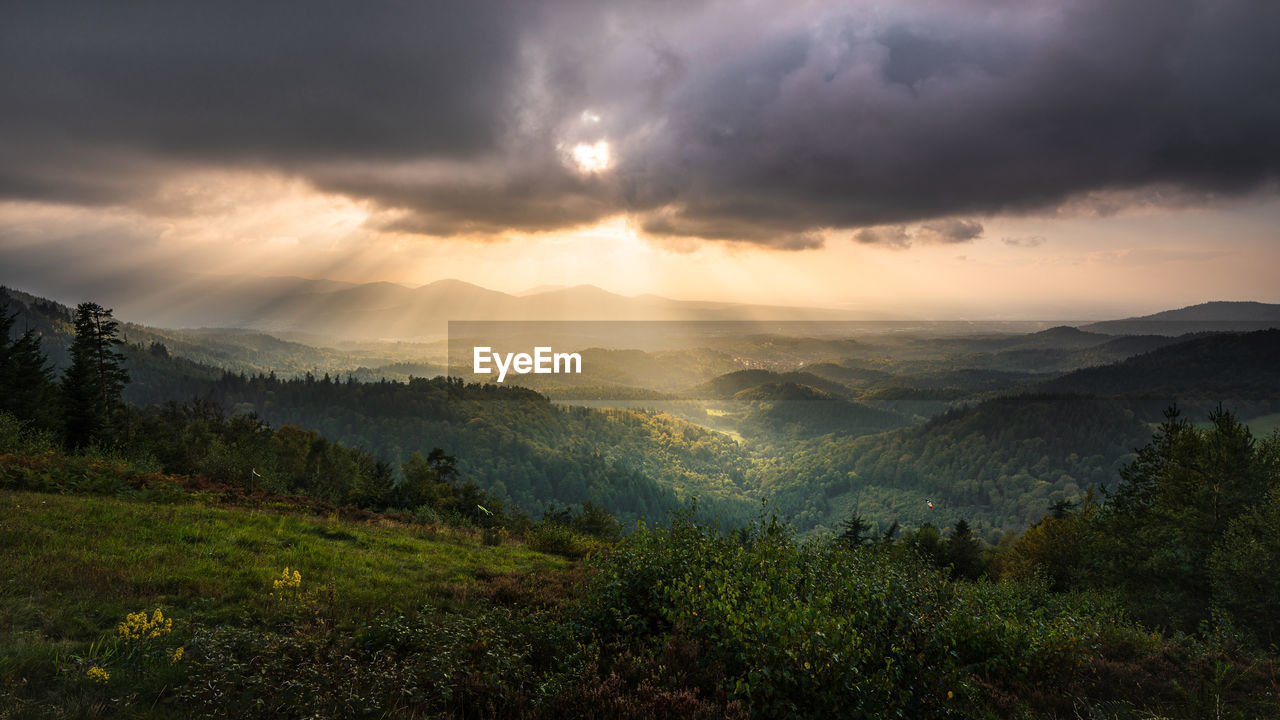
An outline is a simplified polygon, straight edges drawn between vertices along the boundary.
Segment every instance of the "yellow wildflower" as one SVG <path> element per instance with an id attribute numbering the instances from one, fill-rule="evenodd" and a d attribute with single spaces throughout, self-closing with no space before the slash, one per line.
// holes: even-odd
<path id="1" fill-rule="evenodd" d="M 164 617 L 161 609 L 156 609 L 150 617 L 143 611 L 129 614 L 124 621 L 118 624 L 117 629 L 118 635 L 126 640 L 137 641 L 156 639 L 168 634 L 172 629 L 172 620 Z"/>
<path id="2" fill-rule="evenodd" d="M 279 591 L 290 590 L 296 590 L 300 588 L 301 578 L 300 572 L 296 570 L 291 571 L 287 565 L 282 572 L 280 578 L 273 581 L 273 585 L 274 589 Z"/>
<path id="3" fill-rule="evenodd" d="M 109 673 L 101 667 L 95 665 L 86 671 L 86 676 L 95 682 L 102 683 L 106 683 L 110 677 Z"/>
<path id="4" fill-rule="evenodd" d="M 171 659 L 171 663 L 177 664 L 177 662 L 181 661 L 184 655 L 184 647 L 179 646 L 173 653 Z"/>

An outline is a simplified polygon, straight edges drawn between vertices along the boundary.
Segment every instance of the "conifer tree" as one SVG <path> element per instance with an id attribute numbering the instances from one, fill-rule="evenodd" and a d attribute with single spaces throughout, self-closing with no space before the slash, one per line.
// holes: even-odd
<path id="1" fill-rule="evenodd" d="M 867 543 L 873 537 L 871 524 L 855 511 L 841 525 L 842 531 L 838 538 L 841 543 L 852 548 L 859 547 Z"/>
<path id="2" fill-rule="evenodd" d="M 0 297 L 0 411 L 11 413 L 20 420 L 30 422 L 39 427 L 53 427 L 55 420 L 54 405 L 55 389 L 52 373 L 47 357 L 40 349 L 41 337 L 29 328 L 11 342 L 10 338 L 18 314 L 9 314 L 8 300 Z"/>
<path id="3" fill-rule="evenodd" d="M 953 575 L 958 578 L 975 579 L 981 575 L 982 571 L 981 553 L 978 541 L 973 537 L 971 528 L 966 519 L 959 519 L 953 527 L 947 541 L 946 552 L 946 559 L 952 567 Z"/>
<path id="4" fill-rule="evenodd" d="M 109 441 L 117 417 L 123 408 L 122 391 L 129 379 L 115 347 L 123 343 L 115 336 L 119 325 L 111 316 L 112 311 L 92 302 L 86 302 L 77 306 L 74 316 L 75 337 L 70 349 L 71 362 L 62 379 L 66 438 L 73 447 L 81 447 L 91 443 Z"/>

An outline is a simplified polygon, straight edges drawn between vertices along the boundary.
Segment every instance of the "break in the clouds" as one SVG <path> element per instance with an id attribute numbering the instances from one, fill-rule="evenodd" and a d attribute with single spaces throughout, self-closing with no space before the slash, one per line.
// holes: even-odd
<path id="1" fill-rule="evenodd" d="M 276 172 L 377 207 L 376 229 L 443 236 L 565 229 L 625 213 L 642 233 L 657 239 L 741 241 L 791 249 L 815 247 L 833 235 L 892 246 L 972 240 L 982 232 L 981 217 L 1052 210 L 1083 197 L 1115 197 L 1156 187 L 1180 199 L 1249 193 L 1274 179 L 1280 166 L 1280 4 L 1258 0 L 922 0 L 898 3 L 644 2 L 232 3 L 107 3 L 5 3 L 0 21 L 0 197 L 165 210 L 157 200 L 167 180 L 191 172 L 233 170 Z"/>

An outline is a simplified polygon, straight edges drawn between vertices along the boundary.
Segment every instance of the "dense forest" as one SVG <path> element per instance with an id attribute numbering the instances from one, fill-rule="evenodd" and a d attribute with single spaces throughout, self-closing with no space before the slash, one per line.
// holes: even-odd
<path id="1" fill-rule="evenodd" d="M 1086 393 L 1111 396 L 1122 395 L 1144 401 L 1138 407 L 1149 417 L 1155 420 L 1170 398 L 1176 398 L 1180 404 L 1199 413 L 1207 413 L 1219 403 L 1227 403 L 1246 418 L 1280 411 L 1280 392 L 1277 388 L 1275 358 L 1280 351 L 1280 328 L 1237 334 L 1213 334 L 1193 337 L 1185 341 L 1131 357 L 1114 364 L 1077 370 L 1041 385 L 1045 391 Z"/>
<path id="2" fill-rule="evenodd" d="M 459 471 L 496 494 L 532 512 L 548 503 L 577 504 L 587 500 L 608 505 L 627 518 L 658 517 L 674 505 L 676 494 L 736 502 L 721 509 L 740 515 L 746 503 L 747 462 L 733 442 L 721 435 L 669 417 L 628 410 L 600 410 L 556 406 L 544 397 L 524 388 L 473 384 L 444 378 L 368 383 L 309 378 L 294 380 L 227 375 L 199 389 L 205 398 L 239 412 L 255 412 L 272 425 L 296 425 L 309 428 L 382 457 L 397 461 L 432 444 L 459 458 Z"/>
<path id="3" fill-rule="evenodd" d="M 925 521 L 944 526 L 964 517 L 987 529 L 1016 527 L 1039 518 L 1055 502 L 1077 498 L 1088 486 L 1109 483 L 1126 458 L 1151 432 L 1120 400 L 1074 395 L 1017 395 L 946 412 L 920 425 L 862 438 L 819 437 L 797 445 L 784 462 L 771 465 L 762 476 L 762 490 L 810 521 L 834 527 L 834 520 L 853 506 L 882 525 L 895 521 L 917 526 Z"/>

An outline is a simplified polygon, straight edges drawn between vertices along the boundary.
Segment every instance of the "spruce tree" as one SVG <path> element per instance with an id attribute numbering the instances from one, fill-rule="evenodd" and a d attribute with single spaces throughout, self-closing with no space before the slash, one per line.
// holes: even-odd
<path id="1" fill-rule="evenodd" d="M 123 408 L 122 391 L 129 379 L 115 347 L 123 343 L 115 336 L 119 325 L 111 316 L 112 311 L 90 301 L 77 306 L 74 316 L 75 337 L 70 349 L 71 364 L 65 372 L 62 385 L 64 402 L 65 429 L 68 442 L 74 447 L 82 447 L 93 442 L 110 441 L 114 424 Z"/>
<path id="2" fill-rule="evenodd" d="M 9 314 L 9 303 L 6 297 L 0 296 L 0 339 L 4 340 L 0 344 L 0 369 L 7 369 L 10 355 L 10 345 L 9 340 L 10 334 L 17 316 Z M 0 379 L 7 380 L 8 375 L 1 375 Z"/>
<path id="3" fill-rule="evenodd" d="M 842 531 L 838 538 L 839 542 L 851 548 L 859 547 L 867 543 L 873 537 L 871 524 L 855 511 L 841 525 Z"/>
<path id="4" fill-rule="evenodd" d="M 981 575 L 983 569 L 981 559 L 981 551 L 977 539 L 973 537 L 971 528 L 966 519 L 959 519 L 955 524 L 947 541 L 946 552 L 946 559 L 951 566 L 953 575 L 958 578 L 975 579 Z"/>
<path id="5" fill-rule="evenodd" d="M 51 428 L 55 422 L 54 401 L 56 389 L 53 382 L 52 370 L 40 346 L 41 338 L 34 330 L 28 329 L 10 343 L 10 338 L 18 314 L 9 314 L 8 298 L 0 298 L 0 411 L 10 413 L 20 420 L 32 423 L 38 427 Z"/>

